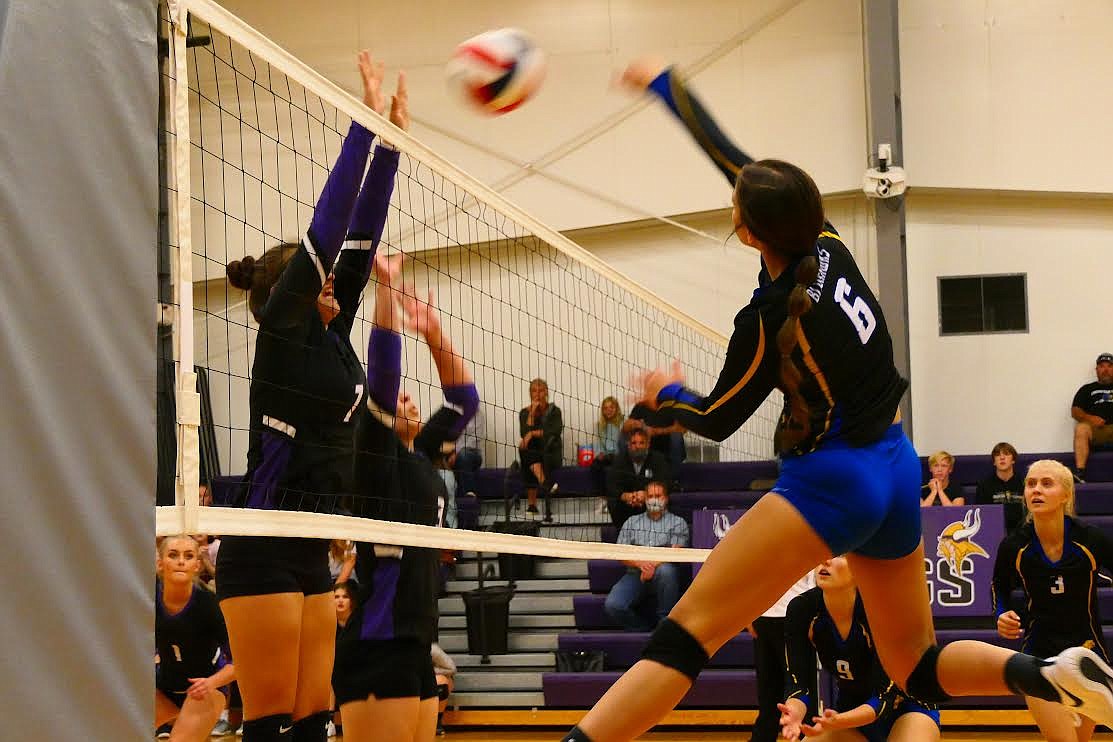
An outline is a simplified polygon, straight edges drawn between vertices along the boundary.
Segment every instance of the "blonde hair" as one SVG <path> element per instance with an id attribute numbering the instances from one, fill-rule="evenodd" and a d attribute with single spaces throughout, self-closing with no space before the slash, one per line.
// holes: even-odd
<path id="1" fill-rule="evenodd" d="M 1027 490 L 1027 479 L 1033 476 L 1033 471 L 1038 467 L 1049 469 L 1053 478 L 1063 487 L 1067 495 L 1064 505 L 1065 512 L 1072 517 L 1076 515 L 1075 490 L 1074 478 L 1071 470 L 1057 460 L 1043 459 L 1034 462 L 1029 466 L 1025 478 L 1025 490 Z M 1032 516 L 1029 511 L 1027 518 L 1031 520 Z"/>
<path id="2" fill-rule="evenodd" d="M 597 431 L 601 436 L 608 424 L 617 424 L 620 430 L 625 419 L 618 401 L 614 396 L 607 396 L 600 402 L 600 416 L 597 425 Z M 612 402 L 617 410 L 615 421 L 608 421 L 601 410 L 608 402 Z"/>
<path id="3" fill-rule="evenodd" d="M 954 456 L 943 450 L 941 450 L 934 453 L 929 457 L 928 462 L 929 467 L 932 467 L 944 461 L 953 468 L 954 464 Z"/>
<path id="4" fill-rule="evenodd" d="M 200 551 L 200 548 L 192 535 L 183 533 L 164 536 L 156 538 L 156 553 L 159 558 L 163 557 L 168 547 L 168 543 L 172 540 L 181 539 L 188 539 L 192 545 Z"/>
<path id="5" fill-rule="evenodd" d="M 329 544 L 329 554 L 336 562 L 344 562 L 351 555 L 355 545 L 350 540 L 338 539 L 332 539 Z"/>

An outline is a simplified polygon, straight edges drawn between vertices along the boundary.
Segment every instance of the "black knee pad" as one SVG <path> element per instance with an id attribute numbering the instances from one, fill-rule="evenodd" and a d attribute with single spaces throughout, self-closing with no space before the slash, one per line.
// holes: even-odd
<path id="1" fill-rule="evenodd" d="M 443 701 L 447 700 L 450 694 L 449 687 L 447 684 L 437 684 L 437 696 L 439 700 Z"/>
<path id="2" fill-rule="evenodd" d="M 642 654 L 642 658 L 654 661 L 683 673 L 694 682 L 710 659 L 700 643 L 687 630 L 671 619 L 666 618 L 661 621 L 652 635 L 648 644 Z"/>
<path id="3" fill-rule="evenodd" d="M 560 742 L 593 742 L 578 726 L 572 729 Z"/>
<path id="4" fill-rule="evenodd" d="M 917 700 L 933 704 L 943 703 L 951 699 L 950 695 L 946 693 L 939 683 L 937 669 L 938 660 L 941 650 L 936 644 L 926 650 L 907 680 L 905 690 L 907 694 Z"/>
<path id="5" fill-rule="evenodd" d="M 329 711 L 320 711 L 294 722 L 291 742 L 326 742 L 327 738 L 326 727 L 331 715 Z"/>
<path id="6" fill-rule="evenodd" d="M 243 742 L 292 742 L 292 730 L 294 725 L 289 714 L 277 714 L 257 719 L 248 720 L 243 723 Z"/>

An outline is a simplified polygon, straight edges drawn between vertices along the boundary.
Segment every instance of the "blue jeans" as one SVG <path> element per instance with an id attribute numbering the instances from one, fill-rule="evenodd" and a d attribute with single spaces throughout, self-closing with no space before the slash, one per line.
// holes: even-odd
<path id="1" fill-rule="evenodd" d="M 659 621 L 667 616 L 682 594 L 681 577 L 677 564 L 663 563 L 657 566 L 653 578 L 646 582 L 642 582 L 640 571 L 629 570 L 612 588 L 606 599 L 604 611 L 627 631 L 637 632 L 652 630 Z M 655 596 L 656 620 L 651 623 L 638 605 L 647 594 Z"/>
<path id="2" fill-rule="evenodd" d="M 479 449 L 468 447 L 464 447 L 457 452 L 454 470 L 456 476 L 459 492 L 467 494 L 476 492 L 476 471 L 482 466 L 482 455 Z"/>

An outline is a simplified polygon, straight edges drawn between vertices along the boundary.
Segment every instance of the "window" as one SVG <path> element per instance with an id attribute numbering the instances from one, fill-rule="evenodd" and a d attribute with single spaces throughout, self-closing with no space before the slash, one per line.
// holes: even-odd
<path id="1" fill-rule="evenodd" d="M 940 335 L 1008 332 L 1027 332 L 1028 326 L 1026 291 L 1026 274 L 1012 274 L 939 278 Z"/>

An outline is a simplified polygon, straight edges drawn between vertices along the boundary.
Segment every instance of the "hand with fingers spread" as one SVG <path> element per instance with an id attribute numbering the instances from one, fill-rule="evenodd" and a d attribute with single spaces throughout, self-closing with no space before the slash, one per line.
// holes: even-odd
<path id="1" fill-rule="evenodd" d="M 623 87 L 634 92 L 643 92 L 655 78 L 670 65 L 659 57 L 647 56 L 631 61 L 627 66 L 618 79 L 618 84 Z"/>
<path id="2" fill-rule="evenodd" d="M 402 305 L 405 318 L 406 328 L 424 337 L 427 342 L 433 342 L 430 338 L 434 339 L 440 336 L 440 323 L 438 314 L 435 307 L 435 296 L 432 289 L 428 290 L 426 298 L 417 298 L 415 286 L 407 286 L 402 297 Z"/>
<path id="3" fill-rule="evenodd" d="M 363 101 L 366 106 L 377 113 L 382 115 L 386 109 L 386 103 L 385 96 L 382 91 L 382 85 L 385 69 L 382 62 L 376 61 L 372 58 L 369 51 L 363 49 L 358 56 L 358 65 L 361 76 L 363 89 Z"/>
<path id="4" fill-rule="evenodd" d="M 793 698 L 777 705 L 777 709 L 781 712 L 780 723 L 782 738 L 789 740 L 798 740 L 802 732 L 802 722 L 807 709 L 803 702 Z"/>
<path id="5" fill-rule="evenodd" d="M 658 369 L 640 372 L 631 377 L 631 385 L 634 391 L 631 395 L 631 401 L 644 404 L 651 409 L 656 409 L 658 405 L 657 399 L 660 392 L 666 386 L 676 383 L 683 383 L 685 377 L 679 360 L 674 360 L 670 369 Z"/>

